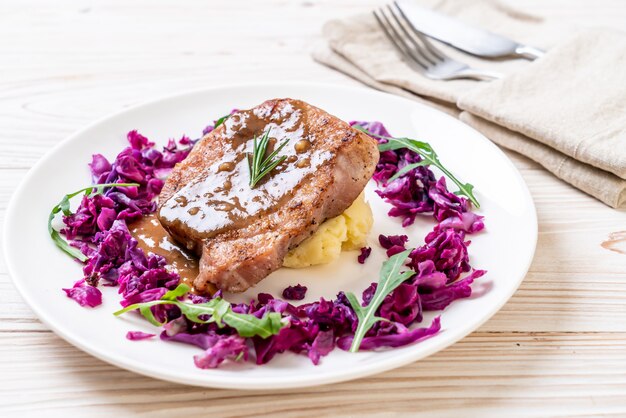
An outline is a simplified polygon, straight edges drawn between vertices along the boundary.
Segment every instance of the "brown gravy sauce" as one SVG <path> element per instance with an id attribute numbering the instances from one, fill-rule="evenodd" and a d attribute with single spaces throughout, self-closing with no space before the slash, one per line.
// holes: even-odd
<path id="1" fill-rule="evenodd" d="M 175 242 L 161 225 L 155 213 L 143 217 L 139 220 L 134 222 L 129 225 L 130 234 L 138 241 L 138 247 L 142 249 L 145 253 L 152 253 L 164 257 L 168 266 L 179 274 L 181 283 L 184 283 L 190 286 L 192 293 L 197 293 L 192 283 L 199 273 L 199 262 L 198 258 L 182 248 Z M 216 289 L 209 284 L 208 291 L 212 294 Z"/>
<path id="2" fill-rule="evenodd" d="M 601 245 L 605 249 L 616 252 L 622 254 L 626 254 L 626 231 L 620 231 L 614 232 L 609 234 L 608 240 L 604 241 Z"/>
<path id="3" fill-rule="evenodd" d="M 196 177 L 179 190 L 160 207 L 159 217 L 167 223 L 177 224 L 197 237 L 208 238 L 226 230 L 239 228 L 249 223 L 249 219 L 259 217 L 291 196 L 309 175 L 313 175 L 322 164 L 332 157 L 323 147 L 315 147 L 315 136 L 308 131 L 305 110 L 296 105 L 289 104 L 278 108 L 269 106 L 238 112 L 226 120 L 222 134 L 213 139 L 226 143 L 224 156 L 207 167 L 202 167 Z M 247 155 L 253 151 L 253 137 L 259 138 L 269 130 L 270 139 L 266 155 L 272 152 L 276 146 L 286 140 L 287 144 L 278 155 L 288 157 L 253 188 L 249 186 L 250 176 Z"/>

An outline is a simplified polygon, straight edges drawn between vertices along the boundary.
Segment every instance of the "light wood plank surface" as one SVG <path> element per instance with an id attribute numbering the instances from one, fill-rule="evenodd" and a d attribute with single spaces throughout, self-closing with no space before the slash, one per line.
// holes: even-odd
<path id="1" fill-rule="evenodd" d="M 626 213 L 612 210 L 557 179 L 526 158 L 508 152 L 530 187 L 538 209 L 539 239 L 535 260 L 520 289 L 499 313 L 476 332 L 451 347 L 424 360 L 399 369 L 357 381 L 309 389 L 247 392 L 194 388 L 158 381 L 110 366 L 79 351 L 50 332 L 26 306 L 10 282 L 3 259 L 0 264 L 0 416 L 209 416 L 222 417 L 263 416 L 482 416 L 626 416 L 626 255 L 600 246 L 613 233 L 626 230 Z M 372 0 L 172 1 L 160 0 L 122 1 L 44 1 L 3 0 L 0 4 L 0 225 L 12 192 L 31 166 L 62 138 L 99 117 L 149 99 L 207 86 L 262 80 L 302 80 L 354 84 L 352 80 L 314 63 L 308 54 L 325 19 L 367 11 L 381 2 Z M 530 12 L 590 26 L 626 27 L 626 4 L 620 0 L 522 0 L 512 2 Z"/>

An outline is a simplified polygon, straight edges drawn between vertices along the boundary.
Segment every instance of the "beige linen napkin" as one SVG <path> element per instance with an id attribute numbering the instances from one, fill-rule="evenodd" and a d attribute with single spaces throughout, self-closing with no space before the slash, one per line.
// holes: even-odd
<path id="1" fill-rule="evenodd" d="M 541 142 L 575 159 L 613 173 L 622 178 L 626 178 L 626 33 L 608 30 L 587 31 L 558 46 L 544 57 L 523 70 L 492 83 L 484 83 L 458 100 L 457 106 L 476 115 Z"/>
<path id="2" fill-rule="evenodd" d="M 626 181 L 612 174 L 576 160 L 553 149 L 537 141 L 531 140 L 518 133 L 506 129 L 466 112 L 462 112 L 460 116 L 461 120 L 480 132 L 497 144 L 522 154 L 538 162 L 556 176 L 614 208 L 621 208 L 626 207 Z"/>
<path id="3" fill-rule="evenodd" d="M 398 55 L 370 15 L 357 16 L 351 19 L 330 21 L 323 29 L 328 46 L 320 46 L 314 52 L 315 59 L 375 88 L 429 103 L 451 114 L 458 114 L 458 107 L 472 113 L 463 112 L 461 118 L 498 144 L 521 153 L 537 161 L 557 176 L 613 207 L 626 207 L 626 125 L 626 65 L 626 35 L 612 31 L 587 31 L 577 34 L 571 29 L 515 10 L 494 0 L 469 2 L 425 0 L 416 0 L 420 5 L 433 8 L 471 23 L 531 45 L 550 49 L 544 58 L 533 62 L 519 59 L 490 61 L 471 57 L 443 45 L 446 53 L 473 66 L 501 72 L 507 75 L 504 79 L 489 83 L 466 80 L 444 81 L 430 80 L 414 72 Z"/>

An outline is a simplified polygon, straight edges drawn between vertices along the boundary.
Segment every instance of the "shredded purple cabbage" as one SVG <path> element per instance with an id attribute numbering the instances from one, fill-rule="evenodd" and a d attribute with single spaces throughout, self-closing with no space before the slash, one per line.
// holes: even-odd
<path id="1" fill-rule="evenodd" d="M 102 154 L 94 154 L 89 165 L 92 175 L 93 184 L 114 183 L 139 183 L 138 187 L 109 188 L 103 195 L 85 196 L 75 214 L 63 218 L 66 226 L 63 231 L 69 240 L 79 236 L 86 242 L 97 242 L 99 232 L 107 231 L 115 220 L 126 220 L 130 222 L 156 210 L 156 199 L 164 184 L 164 179 L 175 164 L 185 159 L 191 149 L 191 141 L 186 137 L 179 139 L 178 144 L 185 147 L 179 149 L 175 140 L 170 140 L 161 153 L 154 148 L 154 144 L 136 131 L 132 131 L 126 136 L 130 146 L 124 149 L 111 164 Z"/>
<path id="2" fill-rule="evenodd" d="M 102 154 L 94 154 L 89 165 L 94 184 L 138 182 L 139 187 L 110 188 L 103 193 L 84 197 L 75 213 L 64 217 L 65 228 L 61 232 L 89 258 L 83 269 L 85 281 L 89 286 L 66 290 L 67 295 L 84 306 L 98 306 L 101 302 L 100 291 L 95 288 L 102 278 L 105 285 L 120 285 L 120 292 L 123 296 L 122 305 L 158 299 L 170 288 L 178 283 L 178 276 L 166 271 L 164 258 L 150 254 L 146 256 L 129 233 L 126 223 L 136 220 L 156 210 L 156 199 L 164 184 L 164 178 L 175 165 L 186 157 L 191 149 L 192 141 L 184 137 L 177 142 L 170 140 L 161 153 L 154 148 L 154 144 L 136 131 L 132 131 L 126 136 L 130 146 L 124 149 L 111 164 Z"/>
<path id="3" fill-rule="evenodd" d="M 406 244 L 408 241 L 408 235 L 392 235 L 386 236 L 381 234 L 379 237 L 379 243 L 386 251 L 387 256 L 390 257 L 403 251 L 406 249 Z"/>
<path id="4" fill-rule="evenodd" d="M 95 287 L 86 284 L 84 280 L 79 280 L 81 281 L 76 282 L 72 288 L 66 288 L 62 289 L 66 294 L 70 298 L 74 300 L 81 306 L 96 307 L 102 303 L 102 294 L 100 290 Z"/>
<path id="5" fill-rule="evenodd" d="M 360 249 L 360 253 L 358 257 L 357 256 L 357 260 L 360 264 L 364 264 L 366 260 L 370 255 L 372 250 L 371 247 L 363 247 Z"/>
<path id="6" fill-rule="evenodd" d="M 299 284 L 293 286 L 289 286 L 283 290 L 282 295 L 284 299 L 289 300 L 302 300 L 306 297 L 307 287 Z"/>
<path id="7" fill-rule="evenodd" d="M 399 347 L 411 344 L 436 334 L 440 329 L 440 317 L 436 317 L 430 326 L 423 328 L 417 328 L 410 330 L 406 327 L 398 323 L 393 323 L 386 332 L 364 338 L 360 346 L 360 350 L 371 350 L 383 347 Z M 353 340 L 353 336 L 347 336 L 337 340 L 337 346 L 344 350 L 348 350 Z"/>
<path id="8" fill-rule="evenodd" d="M 156 334 L 147 333 L 140 331 L 131 331 L 127 332 L 126 337 L 128 340 L 135 341 L 143 340 L 152 338 L 156 336 Z"/>
<path id="9" fill-rule="evenodd" d="M 444 229 L 436 234 L 429 234 L 425 245 L 417 248 L 410 253 L 409 257 L 411 261 L 407 264 L 415 270 L 419 269 L 419 263 L 428 260 L 432 261 L 437 271 L 444 273 L 448 277 L 448 281 L 452 281 L 458 279 L 461 274 L 470 271 L 469 256 L 466 242 L 464 240 L 464 232 L 451 229 Z"/>
<path id="10" fill-rule="evenodd" d="M 130 131 L 127 138 L 130 145 L 111 162 L 99 154 L 94 155 L 89 165 L 94 183 L 135 182 L 139 187 L 109 188 L 104 194 L 84 197 L 76 213 L 64 218 L 65 227 L 62 233 L 89 258 L 83 267 L 84 278 L 64 292 L 82 306 L 96 306 L 102 303 L 102 295 L 96 285 L 118 286 L 122 306 L 159 299 L 179 283 L 179 275 L 168 270 L 164 257 L 144 253 L 130 233 L 127 224 L 157 210 L 155 201 L 170 170 L 187 156 L 196 141 L 184 137 L 177 143 L 171 139 L 163 151 L 156 150 L 153 143 L 136 131 Z M 440 317 L 436 317 L 429 326 L 419 327 L 425 311 L 440 311 L 454 301 L 471 295 L 471 284 L 486 272 L 470 267 L 466 236 L 484 229 L 483 217 L 472 213 L 469 201 L 450 192 L 444 178 L 437 179 L 427 166 L 415 168 L 392 182 L 388 180 L 403 167 L 421 160 L 418 154 L 407 150 L 383 151 L 373 177 L 379 186 L 378 194 L 393 207 L 388 215 L 401 218 L 404 227 L 411 225 L 419 214 L 430 214 L 437 222 L 423 244 L 411 252 L 406 266 L 417 273 L 385 298 L 376 315 L 389 321 L 378 321 L 367 333 L 359 349 L 366 350 L 404 346 L 432 336 L 440 330 Z M 280 312 L 287 324 L 278 334 L 265 339 L 258 337 L 244 338 L 227 326 L 220 328 L 215 323 L 201 324 L 189 321 L 175 305 L 159 305 L 152 308 L 156 319 L 166 322 L 160 335 L 161 340 L 193 345 L 204 351 L 192 359 L 198 368 L 215 368 L 226 362 L 247 361 L 251 356 L 257 364 L 266 364 L 279 353 L 290 352 L 306 355 L 316 365 L 336 347 L 347 351 L 359 321 L 343 291 L 333 301 L 325 299 L 297 306 L 286 301 L 304 299 L 307 288 L 298 284 L 284 289 L 281 300 L 262 293 L 249 303 L 232 305 L 233 311 L 262 317 L 267 312 Z M 379 242 L 389 257 L 405 250 L 408 240 L 408 235 L 379 235 Z M 391 136 L 381 122 L 353 122 L 377 134 Z M 363 291 L 363 306 L 369 303 L 376 289 L 376 282 Z M 150 339 L 153 335 L 131 330 L 126 337 L 131 340 Z M 363 247 L 357 261 L 363 264 L 373 249 Z M 206 302 L 211 296 L 188 295 L 193 304 Z M 202 132 L 206 134 L 215 129 L 212 124 Z"/>
<path id="11" fill-rule="evenodd" d="M 248 347 L 244 338 L 234 335 L 229 336 L 217 339 L 214 344 L 207 348 L 204 353 L 194 356 L 194 362 L 196 366 L 203 369 L 216 368 L 223 362 L 228 359 L 235 361 L 241 360 L 246 361 L 248 360 Z"/>

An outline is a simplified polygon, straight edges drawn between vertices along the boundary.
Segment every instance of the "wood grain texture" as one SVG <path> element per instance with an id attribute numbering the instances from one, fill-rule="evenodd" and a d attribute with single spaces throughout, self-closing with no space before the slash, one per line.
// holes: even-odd
<path id="1" fill-rule="evenodd" d="M 13 353 L 14 361 L 4 369 L 12 376 L 12 387 L 3 389 L 0 399 L 7 413 L 24 412 L 39 413 L 80 411 L 84 413 L 134 412 L 152 416 L 197 416 L 211 414 L 222 417 L 257 416 L 361 416 L 366 413 L 384 415 L 392 412 L 409 416 L 418 412 L 443 416 L 485 416 L 490 415 L 503 416 L 588 416 L 592 414 L 623 413 L 623 397 L 626 393 L 626 333 L 475 333 L 448 349 L 417 363 L 370 378 L 308 390 L 263 391 L 245 392 L 187 387 L 146 378 L 108 365 L 92 358 L 46 332 L 18 332 L 0 336 L 0 356 Z"/>
<path id="2" fill-rule="evenodd" d="M 451 347 L 424 360 L 393 371 L 347 383 L 294 391 L 246 392 L 193 388 L 154 380 L 110 366 L 79 351 L 51 333 L 26 306 L 10 282 L 3 259 L 0 264 L 0 416 L 215 416 L 219 417 L 270 416 L 479 416 L 483 417 L 626 416 L 626 255 L 600 247 L 612 232 L 626 230 L 626 213 L 612 210 L 562 182 L 522 156 L 508 153 L 528 184 L 538 209 L 539 239 L 535 261 L 519 290 L 501 311 L 476 332 Z M 285 0 L 201 1 L 43 1 L 3 0 L 0 6 L 0 225 L 12 192 L 31 166 L 60 140 L 93 120 L 142 101 L 205 86 L 262 80 L 310 80 L 350 84 L 355 82 L 314 63 L 308 54 L 327 18 L 369 11 L 382 1 Z M 575 1 L 561 0 L 510 1 L 529 11 L 582 24 L 626 28 L 626 6 L 622 0 Z"/>

